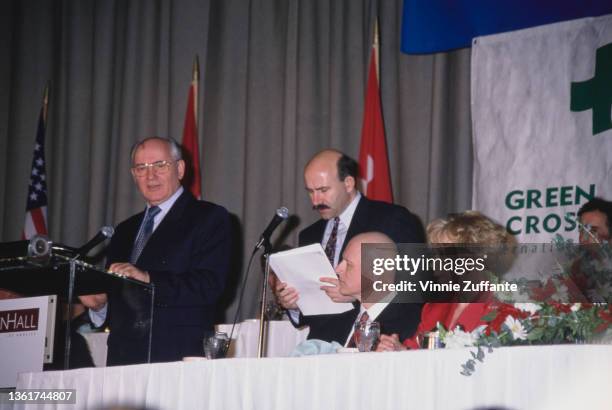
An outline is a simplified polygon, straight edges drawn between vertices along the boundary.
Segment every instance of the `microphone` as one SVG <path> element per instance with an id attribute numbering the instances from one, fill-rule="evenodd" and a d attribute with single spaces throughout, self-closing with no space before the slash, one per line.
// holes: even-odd
<path id="1" fill-rule="evenodd" d="M 36 257 L 40 258 L 49 256 L 52 251 L 52 243 L 46 236 L 37 234 L 32 237 L 29 242 L 28 251 L 28 256 L 36 258 Z"/>
<path id="2" fill-rule="evenodd" d="M 33 257 L 47 257 L 51 252 L 51 248 L 52 244 L 46 236 L 37 234 L 33 236 L 30 240 L 23 240 L 11 242 L 6 242 L 0 243 L 0 259 L 6 258 Z"/>
<path id="3" fill-rule="evenodd" d="M 281 207 L 276 210 L 276 212 L 274 216 L 262 234 L 258 242 L 255 247 L 255 251 L 259 249 L 264 243 L 269 242 L 270 237 L 273 232 L 282 222 L 288 218 L 289 212 L 286 207 Z"/>
<path id="4" fill-rule="evenodd" d="M 112 237 L 114 233 L 114 228 L 111 226 L 103 226 L 99 231 L 93 238 L 84 245 L 78 249 L 76 253 L 76 257 L 84 256 L 95 247 L 107 239 Z"/>

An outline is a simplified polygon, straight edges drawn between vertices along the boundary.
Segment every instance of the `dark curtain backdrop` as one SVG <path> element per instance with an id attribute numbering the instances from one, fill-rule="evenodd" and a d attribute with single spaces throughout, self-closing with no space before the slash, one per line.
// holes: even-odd
<path id="1" fill-rule="evenodd" d="M 223 205 L 235 216 L 237 236 L 235 276 L 227 296 L 227 318 L 235 309 L 235 284 L 252 246 L 278 206 L 286 205 L 297 218 L 276 234 L 276 244 L 296 245 L 297 232 L 318 218 L 311 208 L 303 187 L 302 168 L 309 157 L 322 148 L 333 147 L 358 157 L 368 56 L 375 16 L 379 15 L 381 38 L 381 92 L 395 201 L 417 213 L 425 223 L 435 217 L 470 208 L 472 163 L 469 86 L 470 50 L 432 55 L 408 56 L 399 52 L 402 0 L 70 0 L 16 0 L 2 2 L 0 30 L 0 241 L 19 240 L 23 223 L 33 144 L 44 85 L 51 85 L 46 145 L 50 238 L 73 246 L 83 243 L 104 224 L 116 224 L 145 206 L 129 174 L 129 148 L 139 137 L 154 135 L 173 136 L 180 141 L 194 55 L 199 55 L 201 66 L 199 123 L 204 198 Z M 255 317 L 262 271 L 258 262 L 247 284 L 242 318 Z"/>

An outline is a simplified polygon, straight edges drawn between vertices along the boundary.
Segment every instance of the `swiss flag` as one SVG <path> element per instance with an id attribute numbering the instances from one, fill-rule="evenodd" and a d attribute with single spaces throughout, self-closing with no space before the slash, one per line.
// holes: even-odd
<path id="1" fill-rule="evenodd" d="M 375 55 L 375 48 L 372 47 L 369 66 L 363 123 L 359 158 L 360 174 L 362 187 L 362 191 L 368 198 L 392 203 L 393 200 L 386 143 L 377 75 Z"/>
<path id="2" fill-rule="evenodd" d="M 198 88 L 199 70 L 197 57 L 194 63 L 192 82 L 189 91 L 188 101 L 184 124 L 182 145 L 188 157 L 186 160 L 187 165 L 185 181 L 186 185 L 191 192 L 197 199 L 201 199 L 201 182 L 200 171 L 199 150 L 197 124 L 197 100 Z"/>

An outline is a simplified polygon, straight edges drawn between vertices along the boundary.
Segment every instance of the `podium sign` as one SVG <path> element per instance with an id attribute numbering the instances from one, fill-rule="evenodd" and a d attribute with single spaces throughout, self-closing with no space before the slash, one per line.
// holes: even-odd
<path id="1" fill-rule="evenodd" d="M 115 321 L 126 326 L 137 326 L 137 337 L 142 343 L 142 362 L 150 362 L 151 342 L 151 327 L 153 318 L 154 292 L 153 285 L 142 282 L 113 273 L 104 271 L 77 258 L 79 253 L 65 246 L 56 246 L 41 236 L 27 241 L 0 243 L 0 289 L 6 289 L 24 296 L 41 296 L 54 294 L 67 303 L 68 308 L 67 317 L 72 317 L 72 305 L 77 296 L 102 293 L 113 293 L 123 295 L 130 301 L 125 317 L 115 318 Z M 66 327 L 64 349 L 64 370 L 69 368 L 71 341 L 71 321 L 66 319 Z"/>
<path id="2" fill-rule="evenodd" d="M 18 373 L 25 372 L 42 372 L 45 356 L 45 345 L 47 334 L 52 341 L 54 332 L 53 324 L 55 317 L 55 296 L 44 296 L 38 297 L 0 300 L 0 388 L 16 387 Z"/>

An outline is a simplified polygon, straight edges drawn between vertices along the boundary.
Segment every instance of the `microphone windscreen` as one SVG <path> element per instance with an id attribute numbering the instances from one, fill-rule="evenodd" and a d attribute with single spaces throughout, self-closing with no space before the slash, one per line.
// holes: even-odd
<path id="1" fill-rule="evenodd" d="M 287 219 L 289 214 L 289 211 L 287 207 L 281 207 L 277 209 L 276 214 L 277 215 L 281 218 L 283 219 Z"/>
<path id="2" fill-rule="evenodd" d="M 100 232 L 107 238 L 111 238 L 114 234 L 114 227 L 110 226 L 105 226 L 101 228 Z"/>

